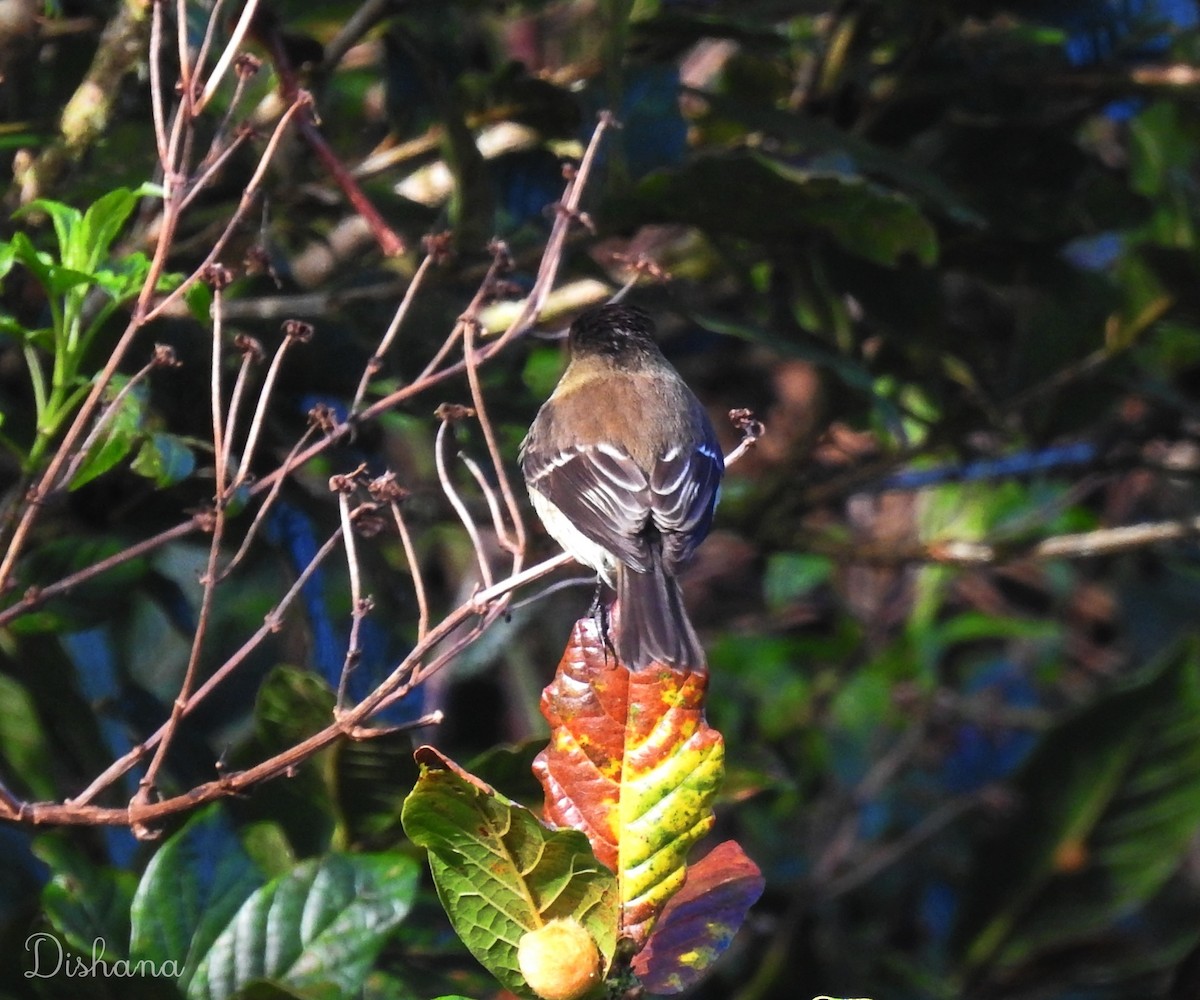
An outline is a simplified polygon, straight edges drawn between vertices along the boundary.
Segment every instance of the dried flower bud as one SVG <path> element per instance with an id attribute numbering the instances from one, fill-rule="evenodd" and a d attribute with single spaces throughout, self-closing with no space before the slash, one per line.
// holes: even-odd
<path id="1" fill-rule="evenodd" d="M 552 919 L 539 929 L 523 935 L 518 944 L 518 962 L 521 973 L 529 987 L 543 1000 L 579 1000 L 600 981 L 600 953 L 591 935 L 574 917 Z"/>
<path id="2" fill-rule="evenodd" d="M 255 338 L 243 333 L 238 333 L 234 339 L 234 347 L 244 355 L 249 361 L 259 362 L 264 358 L 265 353 L 261 343 Z"/>
<path id="3" fill-rule="evenodd" d="M 317 403 L 308 412 L 308 419 L 310 423 L 326 434 L 333 433 L 338 423 L 336 413 L 332 407 L 324 403 Z"/>
<path id="4" fill-rule="evenodd" d="M 304 321 L 295 319 L 288 319 L 283 322 L 282 329 L 285 336 L 298 342 L 307 342 L 312 339 L 314 333 L 314 329 L 313 325 Z"/>
<path id="5" fill-rule="evenodd" d="M 218 262 L 214 262 L 205 266 L 200 277 L 203 281 L 215 290 L 221 290 L 229 286 L 234 279 L 234 273 L 224 265 Z"/>
<path id="6" fill-rule="evenodd" d="M 246 52 L 242 52 L 235 58 L 234 67 L 239 76 L 245 79 L 253 76 L 261 69 L 262 61 L 252 54 Z"/>
<path id="7" fill-rule="evenodd" d="M 442 403 L 437 408 L 434 414 L 437 419 L 447 422 L 455 422 L 475 416 L 475 410 L 471 407 L 460 404 Z"/>
<path id="8" fill-rule="evenodd" d="M 368 493 L 375 500 L 382 502 L 400 501 L 410 495 L 410 491 L 399 485 L 396 481 L 395 472 L 390 471 L 370 481 L 367 486 Z"/>
<path id="9" fill-rule="evenodd" d="M 433 258 L 435 263 L 442 264 L 452 255 L 453 236 L 449 230 L 440 232 L 428 234 L 422 238 L 422 245 L 425 253 Z"/>

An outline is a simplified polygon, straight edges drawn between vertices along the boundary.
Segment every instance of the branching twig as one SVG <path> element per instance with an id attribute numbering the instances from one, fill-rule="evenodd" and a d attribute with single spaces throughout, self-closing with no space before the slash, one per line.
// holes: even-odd
<path id="1" fill-rule="evenodd" d="M 300 573 L 289 589 L 264 618 L 264 622 L 233 655 L 228 658 L 188 699 L 183 711 L 184 716 L 196 709 L 214 690 L 228 678 L 271 633 L 278 631 L 284 614 L 318 568 L 340 541 L 340 531 L 330 536 Z M 167 731 L 166 723 L 152 735 L 107 768 L 68 804 L 85 804 L 91 801 L 103 790 L 127 772 L 163 739 Z"/>
<path id="2" fill-rule="evenodd" d="M 178 364 L 173 349 L 157 344 L 153 358 L 128 380 L 115 395 L 107 407 L 99 414 L 91 431 L 80 446 L 78 451 L 63 476 L 62 486 L 69 485 L 74 478 L 101 434 L 120 410 L 125 399 L 156 367 L 173 366 Z"/>
<path id="3" fill-rule="evenodd" d="M 306 342 L 312 338 L 313 328 L 309 324 L 296 320 L 290 320 L 284 323 L 284 338 L 277 349 L 265 378 L 247 436 L 237 474 L 230 487 L 232 491 L 242 484 L 248 475 L 269 401 L 285 354 L 291 344 Z"/>

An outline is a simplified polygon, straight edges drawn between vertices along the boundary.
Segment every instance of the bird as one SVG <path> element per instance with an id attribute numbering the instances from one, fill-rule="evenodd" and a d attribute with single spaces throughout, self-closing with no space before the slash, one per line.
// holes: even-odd
<path id="1" fill-rule="evenodd" d="M 539 410 L 519 450 L 519 462 L 533 506 L 548 533 L 578 562 L 595 570 L 601 581 L 616 592 L 619 611 L 614 637 L 605 637 L 619 661 L 635 671 L 656 663 L 684 669 L 705 669 L 706 656 L 684 607 L 678 577 L 710 530 L 724 472 L 724 460 L 714 428 L 703 406 L 656 344 L 654 322 L 645 311 L 625 304 L 607 304 L 585 311 L 572 323 L 568 335 L 569 363 L 552 393 Z"/>

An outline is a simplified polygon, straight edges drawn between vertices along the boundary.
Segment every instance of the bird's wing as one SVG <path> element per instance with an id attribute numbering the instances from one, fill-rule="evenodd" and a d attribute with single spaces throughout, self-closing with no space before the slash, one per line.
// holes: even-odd
<path id="1" fill-rule="evenodd" d="M 707 535 L 710 529 L 724 467 L 722 454 L 714 438 L 707 438 L 695 446 L 673 448 L 658 460 L 650 478 L 652 520 L 663 538 L 664 567 L 673 574 L 688 561 L 696 547 Z"/>
<path id="2" fill-rule="evenodd" d="M 528 441 L 521 455 L 522 470 L 529 486 L 550 501 L 584 536 L 639 572 L 648 572 L 652 564 L 648 542 L 643 533 L 651 515 L 651 485 L 646 476 L 629 455 L 608 444 L 577 445 L 560 451 L 545 451 L 529 446 Z"/>

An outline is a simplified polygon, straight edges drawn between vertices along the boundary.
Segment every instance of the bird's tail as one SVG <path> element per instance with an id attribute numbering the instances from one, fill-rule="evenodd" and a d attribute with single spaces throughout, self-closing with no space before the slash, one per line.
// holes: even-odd
<path id="1" fill-rule="evenodd" d="M 702 669 L 706 662 L 704 651 L 684 608 L 681 591 L 675 577 L 666 573 L 659 560 L 655 558 L 651 572 L 639 573 L 625 565 L 619 566 L 617 572 L 617 591 L 619 610 L 614 646 L 618 659 L 631 669 L 641 669 L 654 662 L 687 669 Z"/>

